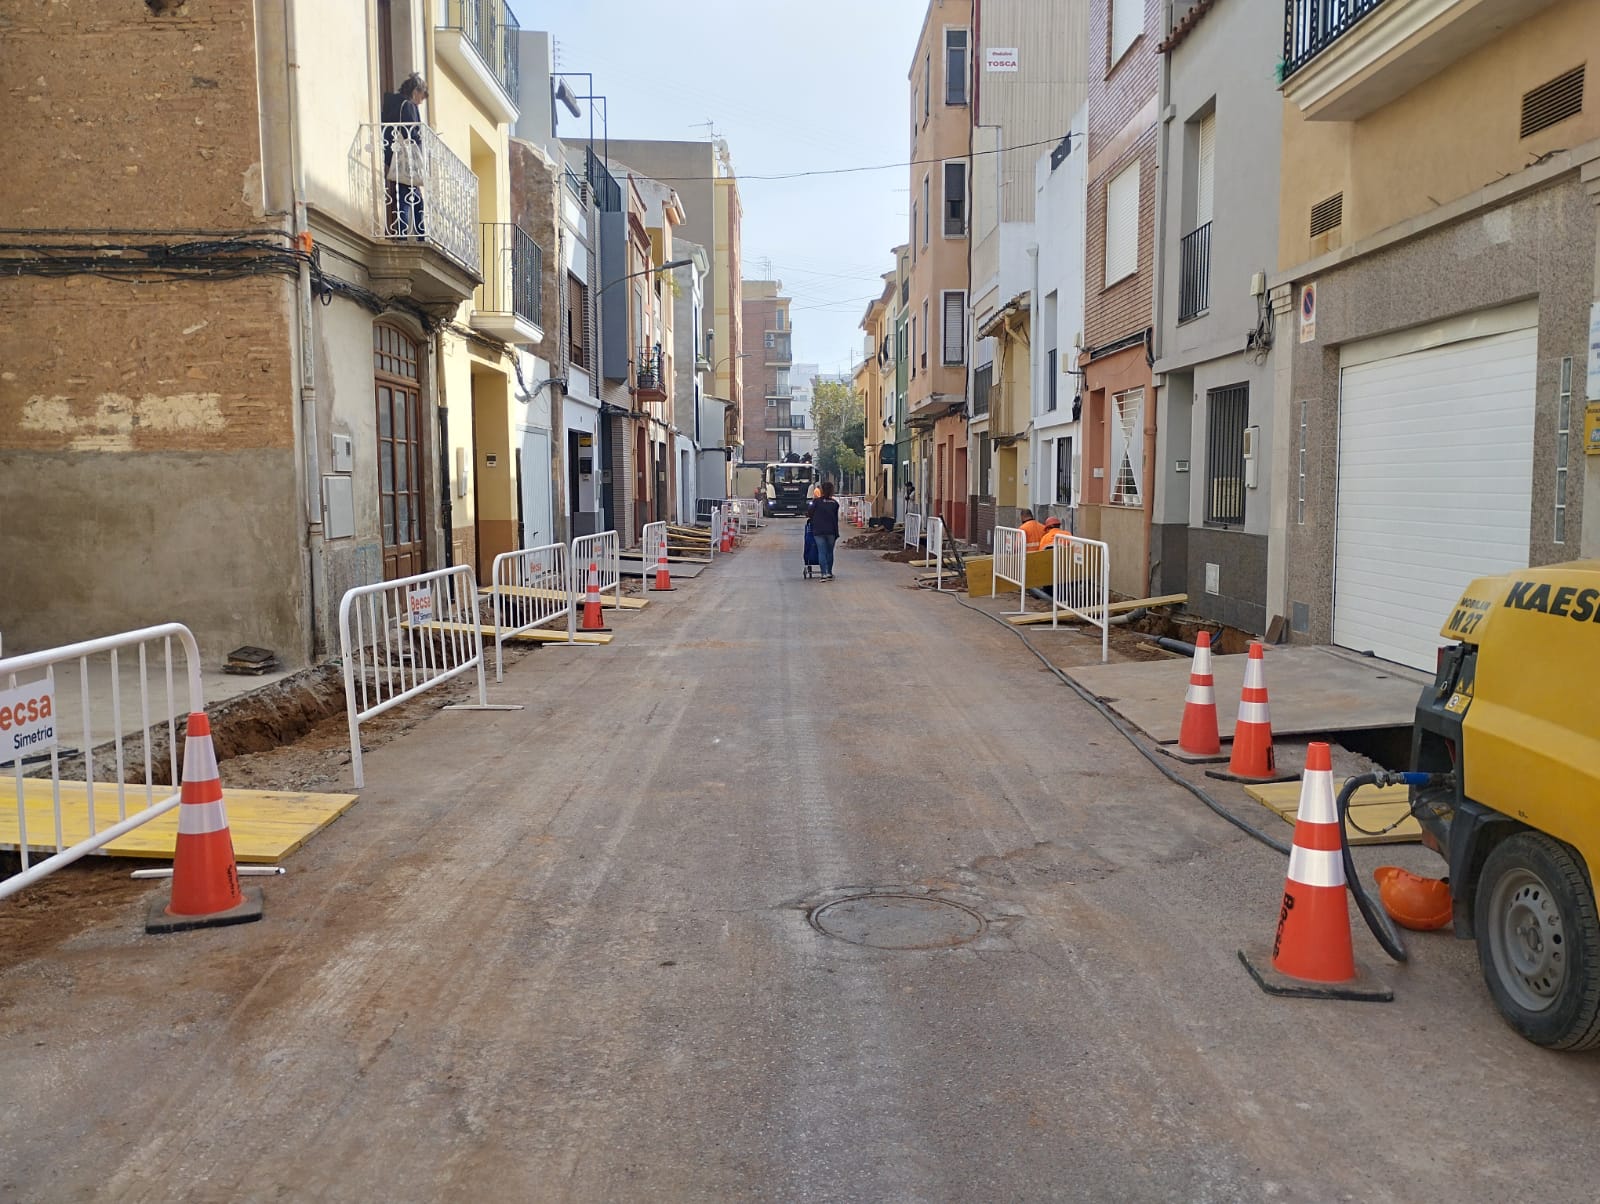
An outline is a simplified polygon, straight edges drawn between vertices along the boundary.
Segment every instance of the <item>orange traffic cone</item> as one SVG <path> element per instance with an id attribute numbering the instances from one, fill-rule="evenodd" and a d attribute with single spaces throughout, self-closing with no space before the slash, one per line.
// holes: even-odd
<path id="1" fill-rule="evenodd" d="M 1228 770 L 1234 777 L 1254 779 L 1270 779 L 1277 776 L 1267 691 L 1264 676 L 1263 645 L 1259 642 L 1251 642 Z"/>
<path id="2" fill-rule="evenodd" d="M 611 630 L 604 624 L 599 586 L 598 564 L 592 562 L 589 566 L 587 591 L 583 609 L 582 621 L 580 630 L 587 632 L 602 632 Z"/>
<path id="3" fill-rule="evenodd" d="M 1210 633 L 1202 630 L 1198 634 L 1180 732 L 1179 747 L 1182 752 L 1201 756 L 1214 755 L 1220 752 L 1220 744 L 1211 659 Z"/>
<path id="4" fill-rule="evenodd" d="M 663 538 L 658 548 L 658 559 L 655 577 L 654 590 L 660 592 L 669 592 L 674 589 L 670 578 L 667 543 Z"/>
<path id="5" fill-rule="evenodd" d="M 1309 744 L 1294 837 L 1269 965 L 1261 966 L 1262 953 L 1252 956 L 1241 949 L 1239 957 L 1261 987 L 1270 994 L 1385 1001 L 1392 999 L 1392 991 L 1372 983 L 1357 967 L 1353 953 L 1346 884 L 1329 746 L 1325 743 Z"/>
<path id="6" fill-rule="evenodd" d="M 183 774 L 170 897 L 157 897 L 147 918 L 146 931 L 153 933 L 238 924 L 262 918 L 262 897 L 259 888 L 242 889 L 239 880 L 208 717 L 204 712 L 195 712 L 188 717 L 183 762 Z"/>

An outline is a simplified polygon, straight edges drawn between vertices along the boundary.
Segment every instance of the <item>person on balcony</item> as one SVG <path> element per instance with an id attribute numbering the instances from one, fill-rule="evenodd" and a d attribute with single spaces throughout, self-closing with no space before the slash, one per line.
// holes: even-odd
<path id="1" fill-rule="evenodd" d="M 384 96 L 382 109 L 385 177 L 387 183 L 390 232 L 404 238 L 420 239 L 424 236 L 423 193 L 427 152 L 422 140 L 420 104 L 426 101 L 428 92 L 422 76 L 414 72 L 400 84 L 398 91 Z"/>

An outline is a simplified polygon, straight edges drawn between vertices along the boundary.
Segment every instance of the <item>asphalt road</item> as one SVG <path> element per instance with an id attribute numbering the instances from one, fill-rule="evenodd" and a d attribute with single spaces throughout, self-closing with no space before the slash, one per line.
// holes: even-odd
<path id="1" fill-rule="evenodd" d="M 367 757 L 368 789 L 348 815 L 291 859 L 289 877 L 267 882 L 267 919 L 247 927 L 147 938 L 135 904 L 44 955 L 0 972 L 0 1199 L 704 1201 L 1593 1200 L 1599 1176 L 1600 1061 L 1535 1050 L 1502 1026 L 1482 989 L 1471 948 L 1442 935 L 1416 939 L 1410 967 L 1389 966 L 1359 931 L 1358 950 L 1398 992 L 1390 1006 L 1266 998 L 1235 960 L 1238 946 L 1270 937 L 1285 864 L 1165 781 L 998 626 L 909 586 L 910 569 L 842 548 L 835 582 L 801 581 L 798 524 L 776 522 L 739 553 L 637 614 L 620 616 L 610 649 L 540 650 L 490 692 L 522 712 L 445 712 Z M 808 911 L 854 888 L 963 903 L 985 926 L 975 942 L 936 950 L 882 950 L 819 934 Z"/>

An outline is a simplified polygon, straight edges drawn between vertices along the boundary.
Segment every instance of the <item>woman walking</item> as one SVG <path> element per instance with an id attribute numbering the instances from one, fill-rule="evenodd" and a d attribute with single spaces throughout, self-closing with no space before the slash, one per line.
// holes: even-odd
<path id="1" fill-rule="evenodd" d="M 831 481 L 824 481 L 820 488 L 821 497 L 816 497 L 809 503 L 807 513 L 811 531 L 816 543 L 822 580 L 833 580 L 833 575 L 835 544 L 839 536 L 839 506 L 834 497 L 835 488 Z"/>

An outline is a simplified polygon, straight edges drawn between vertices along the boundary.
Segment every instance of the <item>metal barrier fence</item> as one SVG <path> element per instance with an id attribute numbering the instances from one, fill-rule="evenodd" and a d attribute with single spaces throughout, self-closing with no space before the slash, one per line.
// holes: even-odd
<path id="1" fill-rule="evenodd" d="M 922 540 L 922 516 L 917 511 L 911 511 L 906 514 L 904 525 L 904 546 L 916 548 Z"/>
<path id="2" fill-rule="evenodd" d="M 722 540 L 725 521 L 723 508 L 719 506 L 712 509 L 710 519 L 710 559 L 714 560 Z"/>
<path id="3" fill-rule="evenodd" d="M 355 588 L 346 593 L 340 605 L 340 645 L 346 695 L 354 784 L 364 786 L 360 724 L 448 680 L 476 670 L 480 706 L 487 706 L 483 650 L 483 629 L 479 619 L 476 581 L 470 566 L 460 566 Z"/>
<path id="4" fill-rule="evenodd" d="M 572 539 L 569 565 L 574 595 L 580 597 L 587 596 L 588 565 L 595 564 L 598 569 L 600 597 L 604 606 L 606 593 L 613 594 L 613 605 L 620 608 L 620 543 L 616 530 L 608 530 Z"/>
<path id="5" fill-rule="evenodd" d="M 1019 614 L 1026 612 L 1026 593 L 1027 545 L 1025 533 L 1019 528 L 995 526 L 994 533 L 993 571 L 991 585 L 991 598 L 996 597 L 999 583 L 1005 581 L 1017 585 L 1019 592 Z"/>
<path id="6" fill-rule="evenodd" d="M 645 523 L 641 538 L 641 557 L 643 574 L 647 578 L 653 573 L 658 563 L 668 555 L 668 524 L 663 521 Z"/>
<path id="7" fill-rule="evenodd" d="M 1052 583 L 1052 627 L 1056 627 L 1063 611 L 1101 629 L 1102 663 L 1108 659 L 1109 589 L 1109 549 L 1106 543 L 1073 536 L 1062 538 L 1058 536 L 1053 548 Z"/>
<path id="8" fill-rule="evenodd" d="M 564 620 L 568 642 L 574 642 L 577 607 L 567 545 L 556 543 L 502 554 L 496 557 L 492 569 L 491 597 L 495 628 L 496 682 L 503 681 L 503 652 L 505 641 L 527 631 Z"/>
<path id="9" fill-rule="evenodd" d="M 205 710 L 199 656 L 194 635 L 182 624 L 171 623 L 0 659 L 0 767 L 12 766 L 18 831 L 19 872 L 0 881 L 0 900 L 176 807 L 181 799 L 173 641 L 182 650 L 188 714 Z M 155 782 L 155 764 L 162 757 L 154 739 L 163 721 L 166 727 L 167 783 Z M 29 834 L 29 818 L 40 818 L 46 798 L 50 805 L 50 841 Z M 84 830 L 77 814 L 80 801 L 86 806 L 86 836 L 68 845 L 69 834 Z M 56 852 L 33 864 L 32 849 L 52 843 Z M 152 711 L 151 675 L 164 685 Z M 76 661 L 76 671 L 57 679 L 56 667 Z M 136 649 L 136 664 L 124 665 L 124 654 Z M 63 739 L 80 739 L 82 747 L 63 746 Z"/>
<path id="10" fill-rule="evenodd" d="M 926 533 L 926 547 L 927 557 L 932 560 L 935 571 L 935 591 L 942 591 L 945 528 L 942 519 L 936 516 L 929 518 Z"/>

